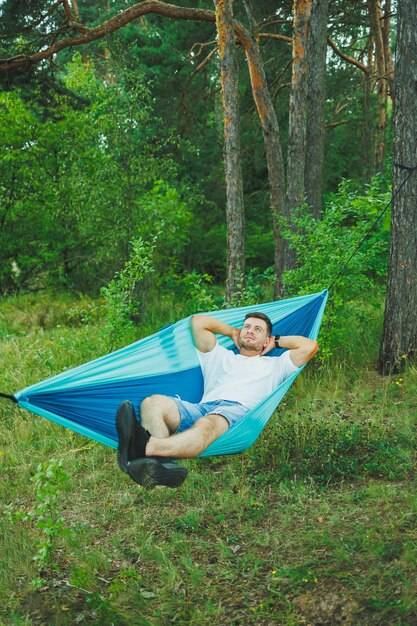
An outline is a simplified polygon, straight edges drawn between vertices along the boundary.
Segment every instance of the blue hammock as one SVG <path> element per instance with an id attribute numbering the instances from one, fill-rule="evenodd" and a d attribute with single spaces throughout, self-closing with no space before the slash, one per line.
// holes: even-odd
<path id="1" fill-rule="evenodd" d="M 165 328 L 155 334 L 117 351 L 26 388 L 15 394 L 15 398 L 21 407 L 113 448 L 117 448 L 118 442 L 115 426 L 115 414 L 120 401 L 129 398 L 137 409 L 144 398 L 155 393 L 174 396 L 178 395 L 185 400 L 196 402 L 202 397 L 203 387 L 202 373 L 190 331 L 190 318 L 186 318 Z M 205 313 L 235 327 L 241 327 L 246 313 L 257 309 L 268 315 L 273 323 L 273 334 L 290 335 L 303 335 L 316 340 L 329 293 L 325 290 L 320 293 L 253 306 L 218 311 Z M 272 414 L 302 368 L 288 379 L 203 452 L 201 456 L 208 456 L 238 453 L 248 448 L 257 438 Z M 229 338 L 220 336 L 219 343 L 227 348 L 237 350 Z M 276 356 L 285 351 L 273 349 L 268 355 Z"/>

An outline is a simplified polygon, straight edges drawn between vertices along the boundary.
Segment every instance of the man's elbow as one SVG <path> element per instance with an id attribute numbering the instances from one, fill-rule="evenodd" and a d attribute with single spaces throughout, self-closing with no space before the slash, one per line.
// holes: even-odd
<path id="1" fill-rule="evenodd" d="M 307 356 L 308 356 L 308 360 L 312 359 L 315 356 L 319 349 L 319 345 L 317 341 L 315 340 L 310 340 L 309 348 Z"/>
<path id="2" fill-rule="evenodd" d="M 190 325 L 192 329 L 197 329 L 202 327 L 203 323 L 203 318 L 204 316 L 198 314 L 194 314 L 193 316 L 192 314 L 190 321 Z"/>
<path id="3" fill-rule="evenodd" d="M 319 348 L 317 340 L 306 339 L 306 343 L 302 346 L 300 353 L 303 363 L 305 363 L 312 359 L 318 351 Z"/>

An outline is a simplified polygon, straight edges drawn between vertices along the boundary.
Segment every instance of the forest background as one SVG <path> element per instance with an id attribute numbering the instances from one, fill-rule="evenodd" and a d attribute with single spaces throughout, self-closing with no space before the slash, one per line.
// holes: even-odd
<path id="1" fill-rule="evenodd" d="M 4 545 L 7 567 L 0 584 L 6 598 L 3 623 L 74 623 L 74 616 L 88 623 L 132 623 L 128 608 L 138 611 L 137 624 L 190 623 L 315 623 L 412 624 L 417 614 L 412 572 L 417 560 L 415 546 L 415 411 L 416 369 L 408 363 L 403 374 L 381 379 L 376 371 L 382 327 L 390 233 L 390 214 L 385 212 L 340 277 L 338 272 L 389 203 L 392 162 L 392 78 L 396 25 L 395 5 L 340 0 L 324 4 L 327 35 L 325 74 L 314 85 L 325 94 L 323 178 L 308 179 L 308 154 L 303 196 L 307 203 L 295 206 L 290 219 L 277 221 L 281 232 L 297 252 L 297 264 L 287 264 L 280 280 L 281 295 L 290 296 L 322 290 L 336 278 L 320 341 L 321 355 L 260 443 L 240 460 L 189 462 L 195 476 L 176 501 L 173 494 L 140 494 L 140 513 L 125 484 L 114 486 L 114 469 L 104 451 L 37 419 L 1 406 L 6 428 L 2 435 L 2 472 L 13 480 L 5 485 Z M 14 390 L 123 345 L 187 314 L 231 305 L 252 304 L 274 298 L 276 291 L 276 217 L 273 212 L 266 149 L 243 46 L 237 45 L 240 157 L 243 179 L 245 270 L 229 292 L 224 288 L 230 266 L 224 161 L 224 120 L 220 65 L 215 23 L 169 19 L 151 12 L 85 46 L 64 48 L 57 56 L 15 72 L 2 71 L 0 102 L 0 332 L 3 362 L 2 388 Z M 235 18 L 258 35 L 264 70 L 279 128 L 288 189 L 291 181 L 291 129 L 293 4 L 234 2 Z M 6 1 L 0 5 L 2 59 L 54 45 L 65 20 L 65 5 Z M 77 20 L 92 27 L 128 8 L 128 2 L 71 2 Z M 214 10 L 208 3 L 183 1 L 180 6 Z M 278 538 L 282 528 L 294 531 L 285 548 Z M 223 538 L 212 546 L 213 531 L 221 525 Z M 203 588 L 217 563 L 218 579 Z M 130 532 L 119 528 L 123 516 L 133 525 Z M 224 580 L 236 583 L 236 594 L 224 587 Z M 307 148 L 318 141 L 307 136 Z"/>

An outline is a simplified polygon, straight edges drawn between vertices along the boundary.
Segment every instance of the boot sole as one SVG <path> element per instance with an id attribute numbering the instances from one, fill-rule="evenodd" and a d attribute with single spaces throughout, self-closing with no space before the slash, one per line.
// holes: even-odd
<path id="1" fill-rule="evenodd" d="M 128 473 L 133 480 L 144 487 L 151 489 L 159 485 L 174 488 L 179 487 L 184 481 L 188 473 L 187 469 L 174 463 L 170 462 L 165 463 L 149 457 L 134 459 L 128 463 Z"/>

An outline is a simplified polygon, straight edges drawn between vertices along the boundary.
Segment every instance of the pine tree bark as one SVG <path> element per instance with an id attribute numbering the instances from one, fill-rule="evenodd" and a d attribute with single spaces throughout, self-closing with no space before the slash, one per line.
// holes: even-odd
<path id="1" fill-rule="evenodd" d="M 244 286 L 245 266 L 245 225 L 241 163 L 238 91 L 238 73 L 235 48 L 232 0 L 215 0 L 216 24 L 218 35 L 218 42 L 222 91 L 224 128 L 224 155 L 226 190 L 227 253 L 227 268 L 226 295 L 227 303 L 230 304 L 235 293 Z"/>
<path id="2" fill-rule="evenodd" d="M 308 77 L 309 72 L 307 52 L 312 0 L 296 0 L 294 5 L 292 87 L 290 101 L 289 134 L 287 153 L 287 176 L 286 213 L 291 226 L 291 212 L 303 204 L 305 188 L 304 184 L 306 149 L 306 145 Z M 284 250 L 284 269 L 290 269 L 294 267 L 296 259 L 295 251 L 285 241 Z"/>
<path id="3" fill-rule="evenodd" d="M 378 0 L 368 0 L 368 10 L 370 18 L 372 37 L 374 42 L 375 52 L 375 74 L 374 78 L 377 90 L 377 105 L 378 113 L 376 130 L 375 135 L 375 165 L 376 171 L 381 171 L 383 166 L 385 150 L 385 137 L 387 121 L 387 108 L 388 88 L 387 75 L 388 73 L 387 62 L 385 58 L 386 47 L 384 43 L 384 35 L 382 25 L 383 14 Z"/>
<path id="4" fill-rule="evenodd" d="M 382 31 L 384 51 L 385 64 L 387 88 L 387 98 L 393 102 L 393 90 L 392 83 L 394 74 L 391 50 L 390 44 L 391 38 L 391 0 L 386 0 L 385 2 Z"/>
<path id="5" fill-rule="evenodd" d="M 388 280 L 384 324 L 379 363 L 380 371 L 385 374 L 401 372 L 407 359 L 415 360 L 417 356 L 417 173 L 415 170 L 400 193 L 393 202 L 391 224 L 391 238 L 388 273 Z M 398 3 L 397 26 L 397 45 L 394 86 L 395 98 L 394 123 L 394 162 L 409 166 L 417 166 L 417 99 L 416 95 L 417 75 L 417 9 L 414 0 L 402 0 Z M 397 190 L 407 173 L 394 165 L 393 176 L 393 193 Z"/>
<path id="6" fill-rule="evenodd" d="M 326 72 L 327 36 L 327 25 L 329 0 L 312 0 L 310 33 L 308 50 L 309 54 L 309 80 L 308 84 L 306 156 L 305 175 L 305 182 L 306 200 L 314 216 L 319 219 L 322 210 L 323 188 L 323 172 L 325 129 Z"/>
<path id="7" fill-rule="evenodd" d="M 251 34 L 240 33 L 239 38 L 245 49 L 254 100 L 258 112 L 261 125 L 265 148 L 267 162 L 271 212 L 272 218 L 274 241 L 274 268 L 275 272 L 274 291 L 274 298 L 277 299 L 281 296 L 282 286 L 283 259 L 284 241 L 281 235 L 281 219 L 286 216 L 285 203 L 285 174 L 283 156 L 281 147 L 279 126 L 272 99 L 269 91 L 258 41 L 256 37 L 251 2 L 244 2 L 251 27 Z"/>
<path id="8" fill-rule="evenodd" d="M 372 109 L 372 102 L 373 82 L 372 78 L 373 68 L 373 51 L 374 53 L 373 41 L 371 40 L 368 45 L 367 56 L 367 71 L 364 76 L 363 91 L 363 101 L 361 127 L 361 160 L 363 164 L 362 176 L 364 181 L 369 181 L 371 177 L 375 174 L 375 144 L 374 121 L 374 117 Z"/>

